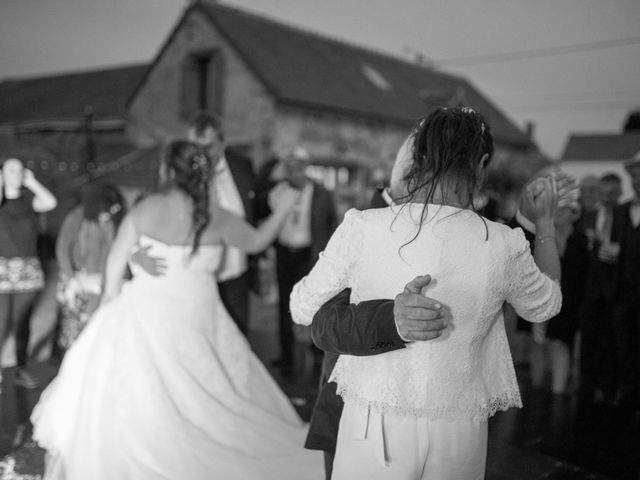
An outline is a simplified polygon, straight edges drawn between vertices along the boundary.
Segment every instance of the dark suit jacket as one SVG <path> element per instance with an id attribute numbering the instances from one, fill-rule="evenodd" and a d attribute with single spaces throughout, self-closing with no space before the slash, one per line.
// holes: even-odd
<path id="1" fill-rule="evenodd" d="M 580 218 L 576 223 L 575 228 L 584 232 L 588 230 L 595 230 L 596 226 L 596 222 L 598 214 L 598 209 L 586 211 L 583 206 L 583 213 Z"/>
<path id="2" fill-rule="evenodd" d="M 311 327 L 312 338 L 317 347 L 325 350 L 320 381 L 320 392 L 315 404 L 305 445 L 309 449 L 315 449 L 335 453 L 339 422 L 343 407 L 343 402 L 336 392 L 336 384 L 328 381 L 339 355 L 344 354 L 362 356 L 384 353 L 403 348 L 405 344 L 399 336 L 395 325 L 393 312 L 394 300 L 373 300 L 362 302 L 356 305 L 350 303 L 350 289 L 346 289 L 324 304 L 314 317 Z"/>
<path id="3" fill-rule="evenodd" d="M 337 225 L 337 216 L 332 194 L 321 185 L 315 183 L 311 203 L 311 237 L 312 241 L 311 250 L 311 265 L 314 265 L 317 260 L 319 255 L 325 248 Z"/>
<path id="4" fill-rule="evenodd" d="M 350 289 L 346 289 L 325 303 L 315 315 L 311 327 L 312 338 L 317 347 L 325 351 L 320 381 L 320 391 L 315 404 L 305 447 L 335 453 L 339 422 L 343 407 L 343 402 L 336 392 L 336 384 L 328 381 L 339 355 L 344 354 L 361 356 L 378 354 L 404 348 L 405 344 L 398 334 L 395 324 L 393 310 L 395 301 L 386 299 L 365 301 L 355 305 L 350 303 Z M 383 207 L 387 205 L 377 191 L 371 203 L 373 207 Z"/>
<path id="5" fill-rule="evenodd" d="M 599 240 L 595 239 L 591 242 L 588 263 L 587 277 L 584 296 L 585 300 L 583 307 L 585 309 L 593 309 L 595 305 L 601 302 L 609 303 L 613 301 L 616 287 L 617 265 L 605 263 L 599 260 L 598 255 L 601 245 Z M 585 220 L 584 216 L 575 225 L 576 231 L 580 231 L 584 232 L 588 229 L 595 231 L 596 216 L 589 212 L 589 216 Z M 589 317 L 589 312 L 585 311 L 582 315 L 584 319 Z"/>
<path id="6" fill-rule="evenodd" d="M 630 215 L 631 201 L 614 208 L 614 213 L 612 229 L 612 242 L 620 242 L 620 253 L 618 259 L 617 280 L 616 284 L 618 293 L 623 292 L 630 294 L 640 295 L 640 224 L 636 229 L 632 226 Z"/>
<path id="7" fill-rule="evenodd" d="M 256 215 L 256 195 L 255 191 L 256 185 L 256 178 L 251 159 L 231 149 L 225 149 L 225 155 L 228 166 L 242 201 L 247 221 L 255 226 L 257 220 Z M 257 276 L 257 256 L 249 255 L 248 262 L 249 284 L 254 284 L 255 277 Z M 240 293 L 244 296 L 244 292 Z M 239 287 L 244 289 L 246 287 Z"/>
<path id="8" fill-rule="evenodd" d="M 231 173 L 243 203 L 247 221 L 254 224 L 255 216 L 255 187 L 256 179 L 251 160 L 245 156 L 233 151 L 233 149 L 226 149 L 225 155 Z"/>
<path id="9" fill-rule="evenodd" d="M 575 335 L 580 325 L 580 311 L 585 295 L 585 286 L 589 264 L 589 253 L 587 247 L 587 236 L 580 230 L 574 229 L 573 233 L 569 236 L 564 254 L 560 260 L 561 264 L 561 276 L 562 306 L 560 312 L 554 317 L 548 321 L 546 334 L 547 338 L 560 340 L 566 343 L 568 347 L 572 348 Z"/>

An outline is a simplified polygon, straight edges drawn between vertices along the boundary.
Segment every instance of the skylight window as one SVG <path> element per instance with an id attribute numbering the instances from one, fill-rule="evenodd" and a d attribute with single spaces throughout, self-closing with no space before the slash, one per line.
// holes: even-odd
<path id="1" fill-rule="evenodd" d="M 373 85 L 382 90 L 391 90 L 391 84 L 378 70 L 371 66 L 366 64 L 362 64 L 362 72 L 364 75 Z"/>

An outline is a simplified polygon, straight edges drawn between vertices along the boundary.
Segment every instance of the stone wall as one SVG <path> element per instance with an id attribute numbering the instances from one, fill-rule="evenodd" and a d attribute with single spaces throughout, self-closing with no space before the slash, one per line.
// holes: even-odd
<path id="1" fill-rule="evenodd" d="M 273 100 L 265 88 L 253 74 L 242 58 L 230 47 L 225 39 L 202 13 L 193 11 L 184 19 L 153 66 L 146 80 L 138 91 L 130 105 L 129 134 L 137 144 L 144 145 L 183 135 L 188 121 L 183 114 L 183 96 L 184 66 L 191 55 L 204 51 L 217 51 L 222 60 L 222 113 L 228 145 L 243 147 L 258 165 L 268 156 L 275 112 Z"/>
<path id="2" fill-rule="evenodd" d="M 410 127 L 402 127 L 335 114 L 323 113 L 288 107 L 280 107 L 277 112 L 273 141 L 273 150 L 276 155 L 282 155 L 296 146 L 303 146 L 312 156 L 354 159 L 373 168 L 391 168 L 398 149 L 410 131 Z"/>

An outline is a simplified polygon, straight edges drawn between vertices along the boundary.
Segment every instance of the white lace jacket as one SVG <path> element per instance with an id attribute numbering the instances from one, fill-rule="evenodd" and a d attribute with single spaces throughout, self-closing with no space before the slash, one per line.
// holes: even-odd
<path id="1" fill-rule="evenodd" d="M 471 211 L 445 206 L 429 205 L 426 221 L 418 228 L 422 204 L 408 204 L 403 207 L 348 211 L 312 271 L 294 287 L 290 301 L 292 316 L 296 323 L 309 325 L 322 304 L 346 287 L 352 287 L 351 301 L 355 303 L 372 299 L 393 298 L 417 275 L 431 274 L 434 279 L 425 291 L 428 295 L 439 300 L 449 312 L 450 323 L 442 336 L 435 340 L 408 344 L 408 348 L 368 357 L 340 356 L 331 378 L 338 383 L 338 392 L 345 400 L 402 415 L 426 416 L 433 418 L 470 418 L 482 421 L 497 411 L 522 406 L 501 309 L 506 301 L 524 318 L 533 322 L 545 321 L 559 312 L 562 298 L 559 285 L 540 272 L 535 264 L 523 232 L 483 219 Z"/>

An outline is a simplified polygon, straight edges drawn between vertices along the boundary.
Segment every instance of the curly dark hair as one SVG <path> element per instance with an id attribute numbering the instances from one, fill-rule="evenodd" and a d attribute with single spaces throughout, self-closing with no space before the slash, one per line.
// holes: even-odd
<path id="1" fill-rule="evenodd" d="M 126 203 L 120 191 L 113 185 L 106 183 L 96 183 L 85 185 L 82 190 L 82 201 L 85 219 L 91 221 L 97 221 L 100 214 L 104 212 L 109 213 L 115 226 L 119 225 L 126 211 Z"/>
<path id="2" fill-rule="evenodd" d="M 475 200 L 483 185 L 484 178 L 478 175 L 478 167 L 484 155 L 489 155 L 484 167 L 488 165 L 494 153 L 494 145 L 490 127 L 481 114 L 468 107 L 454 108 L 438 107 L 427 116 L 419 121 L 413 133 L 413 147 L 412 162 L 404 178 L 407 186 L 407 195 L 401 200 L 412 202 L 419 198 L 424 205 L 421 217 L 421 224 L 427 216 L 427 203 L 433 203 L 435 194 L 440 193 L 446 198 L 452 192 L 460 201 L 461 207 L 476 211 Z"/>
<path id="3" fill-rule="evenodd" d="M 185 140 L 177 140 L 169 144 L 165 152 L 164 160 L 167 171 L 173 172 L 173 177 L 167 186 L 174 186 L 184 192 L 191 197 L 193 203 L 192 222 L 193 237 L 192 256 L 198 250 L 202 233 L 210 222 L 211 216 L 209 207 L 210 193 L 210 182 L 213 176 L 213 161 L 199 145 Z"/>

